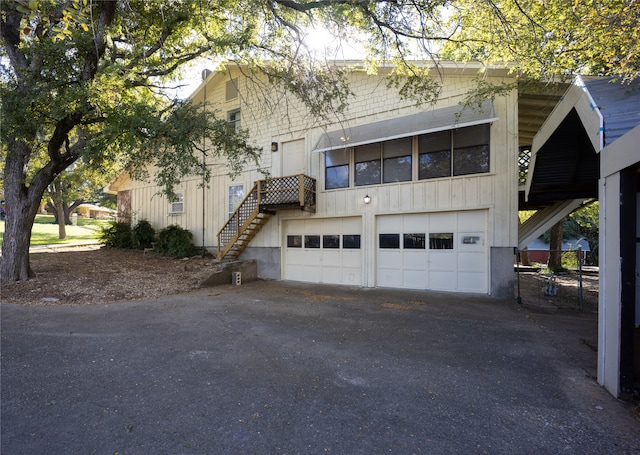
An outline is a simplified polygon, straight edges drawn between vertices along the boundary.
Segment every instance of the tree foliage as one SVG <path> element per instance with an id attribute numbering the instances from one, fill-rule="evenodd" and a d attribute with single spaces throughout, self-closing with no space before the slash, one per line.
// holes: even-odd
<path id="1" fill-rule="evenodd" d="M 486 62 L 510 62 L 515 70 L 537 79 L 544 80 L 572 78 L 575 74 L 608 75 L 620 76 L 624 80 L 636 79 L 640 74 L 640 4 L 635 0 L 595 0 L 591 1 L 571 0 L 509 0 L 498 2 L 491 0 L 460 0 L 451 2 L 449 26 L 452 31 L 452 40 L 445 45 L 443 57 L 459 60 L 478 60 Z"/>

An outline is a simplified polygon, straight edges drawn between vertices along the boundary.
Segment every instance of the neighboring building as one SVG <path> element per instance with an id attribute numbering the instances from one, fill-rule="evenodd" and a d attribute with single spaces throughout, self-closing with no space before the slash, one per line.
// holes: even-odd
<path id="1" fill-rule="evenodd" d="M 481 109 L 462 109 L 463 95 L 477 84 L 479 64 L 442 64 L 443 88 L 439 102 L 433 107 L 417 107 L 412 100 L 402 100 L 381 76 L 367 74 L 362 68 L 351 70 L 348 77 L 354 96 L 345 115 L 330 124 L 319 124 L 298 102 L 269 99 L 237 68 L 211 74 L 190 98 L 200 104 L 205 96 L 214 109 L 227 113 L 228 120 L 249 130 L 253 142 L 264 148 L 262 164 L 274 178 L 304 174 L 312 178 L 299 185 L 307 187 L 309 198 L 292 207 L 266 200 L 267 193 L 261 192 L 261 212 L 244 237 L 246 244 L 225 254 L 235 256 L 246 246 L 240 257 L 257 259 L 260 278 L 370 287 L 390 287 L 479 293 L 508 298 L 513 296 L 513 251 L 517 243 L 518 175 L 518 90 L 484 103 Z M 186 179 L 178 190 L 179 200 L 169 203 L 153 184 L 131 181 L 123 175 L 110 185 L 110 191 L 118 193 L 119 212 L 132 213 L 134 221 L 146 218 L 156 229 L 175 223 L 193 232 L 196 244 L 216 251 L 237 233 L 246 220 L 240 212 L 218 241 L 218 233 L 248 194 L 252 198 L 254 183 L 265 178 L 254 168 L 247 169 L 238 179 L 230 181 L 222 164 L 210 161 L 214 176 L 208 188 L 202 189 L 200 179 Z M 483 77 L 494 83 L 515 82 L 504 69 L 489 70 Z M 275 180 L 270 185 L 293 185 L 297 203 L 297 181 Z M 272 198 L 279 190 L 266 190 Z"/>
<path id="2" fill-rule="evenodd" d="M 545 242 L 543 239 L 538 238 L 527 245 L 527 249 L 529 256 L 529 261 L 532 263 L 536 262 L 542 264 L 548 264 L 550 253 L 550 244 Z M 581 262 L 584 266 L 586 259 L 586 253 L 591 251 L 588 241 L 584 239 L 568 239 L 562 241 L 562 252 L 577 252 L 578 248 L 580 251 Z"/>
<path id="3" fill-rule="evenodd" d="M 84 218 L 101 219 L 114 219 L 116 214 L 116 210 L 104 207 L 94 204 L 85 203 L 79 205 L 75 210 L 79 215 Z"/>

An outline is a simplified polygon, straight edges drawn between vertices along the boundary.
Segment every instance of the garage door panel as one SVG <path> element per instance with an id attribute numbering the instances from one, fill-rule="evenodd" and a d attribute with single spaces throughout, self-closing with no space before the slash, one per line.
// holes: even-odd
<path id="1" fill-rule="evenodd" d="M 404 215 L 402 222 L 402 229 L 404 233 L 423 233 L 427 232 L 428 217 L 423 214 L 412 214 L 410 215 Z"/>
<path id="2" fill-rule="evenodd" d="M 485 292 L 487 286 L 485 273 L 480 272 L 458 272 L 458 290 L 465 292 Z"/>
<path id="3" fill-rule="evenodd" d="M 474 253 L 458 253 L 458 270 L 467 271 L 477 272 L 483 270 L 485 266 L 485 256 L 481 253 L 472 252 Z"/>
<path id="4" fill-rule="evenodd" d="M 400 250 L 380 250 L 379 257 L 380 263 L 384 264 L 384 268 L 391 269 L 389 268 L 396 269 L 400 269 L 402 266 L 402 256 Z"/>
<path id="5" fill-rule="evenodd" d="M 379 285 L 383 287 L 396 287 L 400 288 L 403 287 L 402 270 L 398 269 L 379 268 Z"/>
<path id="6" fill-rule="evenodd" d="M 415 289 L 429 289 L 428 274 L 426 270 L 405 270 L 404 275 L 404 286 L 408 288 Z"/>
<path id="7" fill-rule="evenodd" d="M 342 256 L 342 263 L 344 267 L 361 269 L 362 265 L 362 255 L 359 250 L 356 251 L 343 251 Z"/>
<path id="8" fill-rule="evenodd" d="M 456 230 L 457 226 L 457 218 L 456 213 L 440 213 L 436 214 L 429 214 L 429 231 L 434 233 L 443 232 L 452 232 Z"/>
<path id="9" fill-rule="evenodd" d="M 403 265 L 405 269 L 426 271 L 427 267 L 427 256 L 424 250 L 419 250 L 415 251 L 403 251 Z"/>
<path id="10" fill-rule="evenodd" d="M 429 271 L 429 279 L 431 284 L 430 289 L 437 290 L 455 291 L 457 287 L 457 271 Z"/>
<path id="11" fill-rule="evenodd" d="M 430 270 L 447 271 L 455 271 L 457 267 L 456 254 L 452 252 L 448 252 L 444 253 L 439 251 L 435 252 L 432 251 L 430 254 Z"/>

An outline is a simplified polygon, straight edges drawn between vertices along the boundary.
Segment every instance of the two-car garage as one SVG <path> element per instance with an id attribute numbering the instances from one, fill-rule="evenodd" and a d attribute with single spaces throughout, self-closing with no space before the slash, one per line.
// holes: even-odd
<path id="1" fill-rule="evenodd" d="M 370 239 L 363 235 L 364 217 L 354 217 L 315 219 L 309 218 L 284 221 L 283 275 L 286 280 L 331 284 L 362 285 L 411 289 L 424 289 L 479 293 L 489 293 L 487 233 L 487 216 L 485 210 L 392 215 L 379 215 L 374 218 L 375 232 Z M 374 255 L 364 255 L 367 248 L 376 251 Z"/>

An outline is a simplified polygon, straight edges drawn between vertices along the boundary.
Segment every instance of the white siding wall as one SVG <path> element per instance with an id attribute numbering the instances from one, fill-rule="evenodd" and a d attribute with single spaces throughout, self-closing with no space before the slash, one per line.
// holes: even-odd
<path id="1" fill-rule="evenodd" d="M 482 208 L 488 210 L 488 246 L 513 247 L 517 242 L 517 104 L 516 93 L 494 100 L 498 120 L 491 127 L 491 172 L 487 174 L 324 191 L 323 170 L 324 153 L 312 153 L 312 149 L 323 133 L 346 126 L 356 126 L 415 113 L 425 109 L 416 107 L 411 101 L 403 100 L 379 78 L 359 72 L 350 75 L 351 88 L 355 94 L 344 117 L 333 124 L 318 126 L 314 120 L 303 114 L 299 104 L 289 96 L 273 105 L 265 101 L 264 91 L 248 88 L 242 76 L 231 73 L 238 78 L 241 97 L 231 101 L 224 101 L 225 83 L 231 76 L 224 74 L 210 78 L 207 87 L 207 101 L 223 115 L 236 108 L 242 108 L 242 127 L 250 129 L 255 144 L 263 147 L 263 167 L 271 170 L 272 164 L 279 168 L 282 148 L 276 153 L 270 151 L 270 143 L 301 139 L 305 140 L 307 174 L 318 180 L 317 217 L 365 214 L 364 225 L 374 225 L 374 214 L 447 211 Z M 175 223 L 192 231 L 197 245 L 202 244 L 202 190 L 198 188 L 199 180 L 186 180 L 178 190 L 184 193 L 185 213 L 168 217 L 168 203 L 163 196 L 154 195 L 158 189 L 153 185 L 135 182 L 132 187 L 132 207 L 137 219 L 148 219 L 157 229 Z M 227 187 L 234 183 L 244 183 L 245 195 L 262 176 L 253 166 L 234 181 L 229 178 L 223 165 L 212 158 L 209 163 L 215 175 L 205 193 L 205 245 L 217 245 L 216 235 L 227 219 Z M 457 105 L 465 94 L 475 83 L 475 77 L 446 76 L 441 99 L 434 109 Z M 312 216 L 302 211 L 281 212 L 269 222 L 252 242 L 255 247 L 279 247 L 281 239 L 279 219 Z M 202 102 L 203 89 L 192 96 L 195 103 Z M 373 202 L 365 208 L 361 198 L 367 193 Z M 279 175 L 279 169 L 272 169 L 273 175 Z"/>

